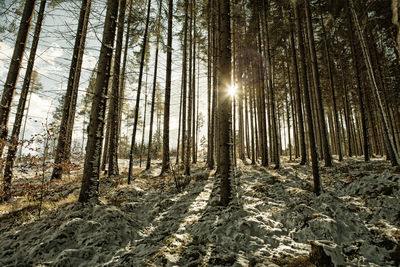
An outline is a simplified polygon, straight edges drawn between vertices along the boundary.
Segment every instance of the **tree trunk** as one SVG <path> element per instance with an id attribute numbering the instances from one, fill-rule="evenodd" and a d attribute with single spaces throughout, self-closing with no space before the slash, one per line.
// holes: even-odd
<path id="1" fill-rule="evenodd" d="M 274 88 L 272 80 L 272 74 L 271 70 L 272 66 L 271 61 L 270 42 L 269 33 L 268 16 L 267 3 L 264 7 L 265 17 L 265 29 L 266 47 L 267 55 L 266 53 L 267 61 L 268 78 L 268 82 L 270 93 L 270 103 L 271 109 L 272 127 L 274 143 L 273 142 L 274 148 L 274 153 L 275 169 L 278 169 L 280 166 L 280 161 L 278 137 L 278 133 L 276 117 L 275 96 Z"/>
<path id="2" fill-rule="evenodd" d="M 306 65 L 306 59 L 304 46 L 304 42 L 301 24 L 300 12 L 300 8 L 297 4 L 294 8 L 295 12 L 296 28 L 298 39 L 298 45 L 300 53 L 300 58 L 302 73 L 302 78 L 304 92 L 304 96 L 307 115 L 308 126 L 309 140 L 310 150 L 312 162 L 312 168 L 314 184 L 314 193 L 319 196 L 321 189 L 319 174 L 318 159 L 318 155 L 316 146 L 315 142 L 314 125 L 311 106 L 310 95 L 308 84 L 307 70 Z"/>
<path id="3" fill-rule="evenodd" d="M 319 73 L 318 66 L 315 44 L 314 43 L 314 35 L 312 22 L 311 17 L 311 11 L 309 3 L 309 0 L 305 0 L 305 10 L 307 26 L 308 37 L 309 47 L 311 58 L 311 64 L 313 76 L 313 81 L 316 92 L 317 102 L 317 110 L 319 118 L 319 122 L 321 134 L 324 158 L 326 167 L 332 167 L 332 161 L 329 143 L 328 138 L 327 128 L 325 119 L 325 115 L 321 90 Z"/>
<path id="4" fill-rule="evenodd" d="M 141 94 L 142 80 L 144 64 L 147 45 L 148 28 L 149 26 L 150 14 L 151 0 L 148 0 L 147 15 L 145 28 L 142 46 L 141 51 L 141 56 L 139 72 L 138 83 L 138 87 L 137 91 L 135 108 L 134 113 L 135 116 L 132 135 L 130 151 L 129 156 L 128 179 L 128 184 L 130 184 L 132 178 L 133 160 L 133 156 L 135 145 L 137 128 L 139 113 L 140 98 Z"/>
<path id="5" fill-rule="evenodd" d="M 291 28 L 290 35 L 290 42 L 292 57 L 292 65 L 295 73 L 296 97 L 296 104 L 298 124 L 298 129 L 300 137 L 300 144 L 301 160 L 300 165 L 304 165 L 307 160 L 307 155 L 305 139 L 304 124 L 302 105 L 301 93 L 299 73 L 299 69 L 297 61 L 297 57 L 295 48 L 295 44 L 292 15 L 290 17 L 290 24 Z"/>
<path id="6" fill-rule="evenodd" d="M 72 59 L 70 69 L 67 90 L 63 105 L 63 112 L 60 127 L 56 152 L 54 163 L 55 165 L 52 175 L 52 179 L 61 179 L 66 162 L 69 158 L 70 152 L 66 150 L 70 148 L 70 144 L 72 140 L 73 124 L 73 117 L 76 115 L 72 112 L 76 110 L 77 95 L 80 77 L 80 72 L 82 63 L 84 46 L 85 48 L 86 35 L 89 18 L 91 4 L 91 0 L 83 0 L 82 3 L 78 25 L 77 33 L 75 41 Z"/>
<path id="7" fill-rule="evenodd" d="M 99 191 L 99 183 L 100 161 L 103 140 L 104 124 L 106 105 L 106 97 L 108 89 L 108 84 L 110 76 L 110 69 L 112 53 L 114 43 L 117 20 L 119 1 L 109 0 L 107 2 L 107 10 L 100 53 L 98 68 L 98 72 L 95 86 L 88 130 L 88 137 L 82 182 L 79 198 L 80 202 L 98 201 Z"/>
<path id="8" fill-rule="evenodd" d="M 335 127 L 336 128 L 335 135 L 337 147 L 338 157 L 339 161 L 342 161 L 343 159 L 342 149 L 341 144 L 340 136 L 339 123 L 337 107 L 335 90 L 333 74 L 331 58 L 329 48 L 328 46 L 326 32 L 324 22 L 322 14 L 320 14 L 324 43 L 324 47 L 325 51 L 328 70 L 329 82 L 332 96 Z M 334 140 L 333 138 L 332 141 Z"/>
<path id="9" fill-rule="evenodd" d="M 33 0 L 25 2 L 24 10 L 22 16 L 13 54 L 10 65 L 3 91 L 0 106 L 0 157 L 2 156 L 8 133 L 8 123 L 11 106 L 14 94 L 16 87 L 19 74 L 28 37 L 35 6 L 36 0 Z"/>
<path id="10" fill-rule="evenodd" d="M 209 21 L 207 24 L 207 31 L 208 35 L 207 42 L 208 59 L 207 64 L 207 81 L 208 103 L 208 133 L 207 160 L 207 164 L 208 168 L 213 169 L 214 154 L 213 152 L 214 134 L 213 127 L 214 129 L 213 120 L 213 115 L 214 109 L 212 103 L 213 95 L 212 88 L 212 61 L 213 57 L 212 50 L 213 52 L 212 43 L 212 38 L 213 34 L 212 31 L 213 15 L 208 16 Z M 212 0 L 208 0 L 208 14 L 211 14 L 212 10 Z"/>
<path id="11" fill-rule="evenodd" d="M 159 49 L 160 35 L 160 24 L 161 16 L 162 4 L 162 0 L 160 0 L 159 6 L 158 19 L 157 17 L 156 45 L 154 69 L 153 80 L 152 97 L 150 115 L 150 126 L 149 133 L 148 152 L 147 157 L 146 170 L 149 170 L 151 166 L 151 152 L 152 146 L 153 128 L 154 112 L 155 102 L 156 88 L 157 82 L 158 60 Z"/>
<path id="12" fill-rule="evenodd" d="M 124 101 L 125 90 L 126 70 L 129 46 L 129 40 L 131 24 L 131 20 L 130 15 L 132 12 L 133 0 L 129 0 L 129 8 L 127 28 L 125 42 L 124 47 L 124 51 L 123 64 L 121 72 L 121 77 L 119 87 L 119 102 L 118 113 L 119 111 L 118 118 L 118 137 L 120 137 L 121 136 L 122 118 L 123 105 Z"/>
<path id="13" fill-rule="evenodd" d="M 162 165 L 161 174 L 169 170 L 170 166 L 169 143 L 169 130 L 170 108 L 171 85 L 172 49 L 172 28 L 173 6 L 173 0 L 169 0 L 168 26 L 167 49 L 166 77 L 165 97 L 164 108 L 164 116 L 163 139 L 163 152 Z"/>
<path id="14" fill-rule="evenodd" d="M 189 79 L 188 84 L 189 84 L 188 97 L 188 111 L 187 115 L 188 121 L 187 126 L 186 147 L 185 164 L 185 168 L 184 172 L 186 176 L 190 175 L 190 171 L 191 145 L 192 127 L 193 109 L 193 89 L 191 79 L 193 78 L 192 75 L 192 27 L 193 7 L 191 2 L 190 4 L 190 8 L 189 31 L 189 71 L 188 75 Z"/>
<path id="15" fill-rule="evenodd" d="M 192 107 L 192 126 L 188 126 L 193 128 L 192 129 L 192 163 L 196 163 L 197 159 L 196 154 L 197 153 L 196 148 L 196 44 L 197 40 L 196 27 L 196 0 L 192 0 L 192 5 L 193 33 L 193 38 L 192 42 L 193 48 L 192 61 L 193 59 L 192 72 L 192 95 L 193 93 L 192 102 L 193 100 Z"/>
<path id="16" fill-rule="evenodd" d="M 219 23 L 219 31 L 220 35 L 219 42 L 220 55 L 219 66 L 221 76 L 218 82 L 218 102 L 219 106 L 218 113 L 218 123 L 221 130 L 219 132 L 219 147 L 218 168 L 221 181 L 221 201 L 222 205 L 227 206 L 231 199 L 231 183 L 233 167 L 232 164 L 232 142 L 231 134 L 232 118 L 231 114 L 232 110 L 232 101 L 228 91 L 228 87 L 231 83 L 231 38 L 230 15 L 230 0 L 224 0 L 219 3 L 219 14 L 220 18 Z"/>
<path id="17" fill-rule="evenodd" d="M 148 94 L 147 90 L 148 80 L 148 69 L 146 66 L 146 73 L 145 92 L 144 107 L 143 124 L 142 131 L 142 135 L 140 149 L 139 167 L 141 167 L 142 163 L 143 152 L 144 148 L 144 144 L 146 125 L 147 106 L 148 100 L 147 101 Z"/>
<path id="18" fill-rule="evenodd" d="M 116 48 L 114 60 L 113 80 L 112 85 L 111 100 L 114 105 L 110 105 L 111 121 L 110 129 L 109 158 L 108 177 L 119 176 L 118 159 L 119 130 L 119 104 L 120 66 L 122 51 L 123 36 L 124 30 L 125 18 L 126 4 L 126 0 L 120 0 L 120 4 L 118 22 L 118 27 L 116 44 Z"/>
<path id="19" fill-rule="evenodd" d="M 397 166 L 400 164 L 400 160 L 398 154 L 394 145 L 393 139 L 389 130 L 386 112 L 384 111 L 380 96 L 373 69 L 368 51 L 361 28 L 359 24 L 357 15 L 355 11 L 354 6 L 353 0 L 349 0 L 355 26 L 357 31 L 365 61 L 365 64 L 367 68 L 370 81 L 374 90 L 375 96 L 378 103 L 379 111 L 383 122 L 383 126 L 388 150 L 391 157 L 392 166 Z"/>
<path id="20" fill-rule="evenodd" d="M 46 0 L 41 0 L 40 7 L 38 15 L 33 38 L 32 45 L 29 57 L 26 71 L 19 101 L 16 115 L 13 127 L 11 137 L 11 143 L 7 152 L 6 162 L 5 166 L 4 175 L 4 189 L 3 187 L 4 201 L 10 199 L 11 195 L 10 189 L 13 172 L 13 168 L 18 147 L 18 140 L 22 123 L 23 116 L 30 85 L 32 73 L 36 55 L 36 53 L 40 36 L 41 28 L 44 15 L 44 11 L 46 6 Z"/>

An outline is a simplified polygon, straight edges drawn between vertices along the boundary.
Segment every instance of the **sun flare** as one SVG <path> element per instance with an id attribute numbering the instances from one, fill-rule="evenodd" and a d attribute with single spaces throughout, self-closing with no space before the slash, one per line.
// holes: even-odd
<path id="1" fill-rule="evenodd" d="M 234 97 L 236 95 L 237 91 L 237 86 L 235 85 L 231 85 L 228 90 L 230 96 Z"/>

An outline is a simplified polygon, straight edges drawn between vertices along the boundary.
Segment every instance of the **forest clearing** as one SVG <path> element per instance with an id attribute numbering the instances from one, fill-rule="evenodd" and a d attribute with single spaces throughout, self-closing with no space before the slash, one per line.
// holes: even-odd
<path id="1" fill-rule="evenodd" d="M 400 0 L 46 0 L 2 0 L 0 4 L 0 84 L 2 88 L 0 104 L 0 266 L 400 266 Z"/>

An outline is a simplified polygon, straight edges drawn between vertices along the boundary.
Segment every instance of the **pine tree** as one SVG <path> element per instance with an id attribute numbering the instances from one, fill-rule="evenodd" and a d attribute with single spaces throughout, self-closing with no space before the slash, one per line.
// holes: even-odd
<path id="1" fill-rule="evenodd" d="M 32 45 L 28 61 L 28 65 L 25 74 L 24 80 L 20 97 L 18 105 L 17 112 L 14 123 L 11 136 L 11 142 L 7 154 L 5 167 L 4 174 L 4 199 L 7 200 L 11 197 L 10 187 L 13 174 L 13 168 L 17 151 L 18 145 L 18 140 L 22 123 L 23 116 L 31 82 L 31 78 L 33 71 L 34 64 L 39 40 L 44 13 L 46 5 L 46 0 L 41 0 L 40 5 L 39 11 L 36 23 Z"/>
<path id="2" fill-rule="evenodd" d="M 24 10 L 21 19 L 20 26 L 17 37 L 13 54 L 11 60 L 9 69 L 4 87 L 0 104 L 0 157 L 2 156 L 8 133 L 8 123 L 11 107 L 12 102 L 15 91 L 18 78 L 27 41 L 36 2 L 36 0 L 31 0 L 25 2 Z"/>
<path id="3" fill-rule="evenodd" d="M 162 166 L 161 173 L 168 171 L 170 167 L 169 144 L 169 131 L 170 109 L 171 85 L 172 58 L 172 28 L 173 6 L 173 0 L 169 0 L 168 15 L 168 27 L 167 48 L 167 52 L 166 75 L 165 95 L 164 110 L 164 115 L 163 138 L 163 147 Z"/>
<path id="4" fill-rule="evenodd" d="M 232 124 L 232 100 L 229 94 L 229 86 L 231 83 L 231 33 L 230 10 L 230 0 L 223 0 L 218 3 L 219 10 L 218 14 L 219 18 L 219 53 L 220 59 L 218 63 L 221 76 L 218 82 L 218 108 L 219 140 L 218 171 L 221 181 L 221 201 L 222 205 L 227 206 L 232 198 L 231 187 L 231 181 L 233 174 L 232 145 L 232 138 L 231 134 Z"/>
<path id="5" fill-rule="evenodd" d="M 142 82 L 143 71 L 145 59 L 147 45 L 148 31 L 150 16 L 150 14 L 151 0 L 148 0 L 147 13 L 145 28 L 141 50 L 141 55 L 139 72 L 138 85 L 137 93 L 136 98 L 136 102 L 134 111 L 135 117 L 132 136 L 131 145 L 129 156 L 128 179 L 128 184 L 130 183 L 132 178 L 133 160 L 133 156 L 135 145 L 136 134 L 138 122 L 139 107 L 140 101 Z"/>
<path id="6" fill-rule="evenodd" d="M 114 61 L 114 66 L 113 77 L 110 106 L 111 120 L 110 135 L 109 156 L 108 177 L 117 176 L 119 175 L 118 160 L 119 128 L 119 103 L 120 69 L 120 64 L 122 52 L 122 45 L 124 28 L 125 20 L 126 0 L 120 0 L 120 4 L 118 20 L 118 28 Z"/>
<path id="7" fill-rule="evenodd" d="M 148 150 L 146 168 L 146 170 L 149 170 L 151 166 L 151 154 L 153 135 L 153 123 L 154 117 L 155 101 L 157 85 L 157 81 L 158 61 L 159 49 L 161 20 L 162 2 L 162 0 L 160 0 L 159 7 L 157 22 L 156 38 L 155 49 L 155 55 L 154 72 L 153 76 L 152 97 L 151 103 L 150 118 L 150 124 L 149 135 Z"/>
<path id="8" fill-rule="evenodd" d="M 107 10 L 103 32 L 103 36 L 98 65 L 98 72 L 96 80 L 92 106 L 90 116 L 90 120 L 88 130 L 88 137 L 82 182 L 79 198 L 80 202 L 98 201 L 99 189 L 100 160 L 102 147 L 106 104 L 106 97 L 108 89 L 108 85 L 110 74 L 112 52 L 114 45 L 115 33 L 117 22 L 118 9 L 119 5 L 119 1 L 111 0 L 107 0 Z"/>
<path id="9" fill-rule="evenodd" d="M 83 0 L 81 8 L 77 31 L 71 63 L 66 94 L 65 94 L 63 110 L 57 146 L 55 158 L 55 163 L 56 165 L 53 170 L 52 179 L 61 179 L 63 171 L 63 166 L 69 159 L 70 149 L 70 145 L 72 137 L 73 125 L 75 113 L 80 75 L 83 56 L 83 52 L 85 45 L 86 36 L 91 4 L 91 0 Z"/>
<path id="10" fill-rule="evenodd" d="M 304 40 L 303 36 L 302 27 L 300 8 L 299 4 L 294 1 L 294 12 L 296 29 L 298 46 L 300 54 L 300 58 L 302 79 L 304 94 L 305 104 L 307 116 L 308 128 L 308 132 L 310 151 L 312 163 L 312 168 L 314 184 L 314 194 L 319 195 L 321 190 L 318 161 L 318 156 L 317 149 L 315 141 L 314 124 L 314 120 L 312 112 L 307 72 L 305 51 L 304 44 Z"/>

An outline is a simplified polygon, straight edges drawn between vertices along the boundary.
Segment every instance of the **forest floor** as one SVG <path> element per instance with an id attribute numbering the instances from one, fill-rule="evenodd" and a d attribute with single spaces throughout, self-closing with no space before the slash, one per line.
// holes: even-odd
<path id="1" fill-rule="evenodd" d="M 284 161 L 282 169 L 276 170 L 255 166 L 239 161 L 233 186 L 234 198 L 228 207 L 219 206 L 219 187 L 218 180 L 213 171 L 206 170 L 203 162 L 193 166 L 191 178 L 185 178 L 176 173 L 175 177 L 181 186 L 181 192 L 177 191 L 174 175 L 159 177 L 160 166 L 157 162 L 151 172 L 135 167 L 135 179 L 130 186 L 126 184 L 125 171 L 122 167 L 122 176 L 114 179 L 103 178 L 100 185 L 101 201 L 95 205 L 83 205 L 76 202 L 80 185 L 80 174 L 74 174 L 59 181 L 47 182 L 41 215 L 38 219 L 38 195 L 41 191 L 40 178 L 32 179 L 24 178 L 16 179 L 14 189 L 18 192 L 11 201 L 0 205 L 0 266 L 164 266 L 314 266 L 310 260 L 311 243 L 320 244 L 336 266 L 400 266 L 400 174 L 383 159 L 375 159 L 365 164 L 360 157 L 336 162 L 332 168 L 321 168 L 323 191 L 319 197 L 312 193 L 311 166 L 299 166 L 297 162 Z"/>

